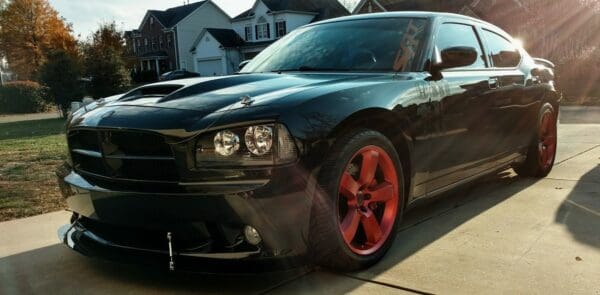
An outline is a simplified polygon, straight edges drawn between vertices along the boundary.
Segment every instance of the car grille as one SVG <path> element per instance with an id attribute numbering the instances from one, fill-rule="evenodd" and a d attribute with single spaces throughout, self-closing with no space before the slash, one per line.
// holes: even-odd
<path id="1" fill-rule="evenodd" d="M 86 176 L 90 177 L 137 181 L 155 181 L 174 182 L 179 180 L 176 164 L 171 148 L 166 142 L 164 137 L 154 133 L 107 130 L 74 130 L 68 134 L 68 141 L 74 169 Z"/>

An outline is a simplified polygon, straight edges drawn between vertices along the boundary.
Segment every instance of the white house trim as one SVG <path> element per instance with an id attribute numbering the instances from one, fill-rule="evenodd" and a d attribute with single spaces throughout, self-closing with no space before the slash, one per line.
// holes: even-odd
<path id="1" fill-rule="evenodd" d="M 355 8 L 353 9 L 352 14 L 356 14 L 361 10 L 368 0 L 361 0 Z M 383 11 L 388 11 L 376 0 L 370 0 L 374 3 Z"/>

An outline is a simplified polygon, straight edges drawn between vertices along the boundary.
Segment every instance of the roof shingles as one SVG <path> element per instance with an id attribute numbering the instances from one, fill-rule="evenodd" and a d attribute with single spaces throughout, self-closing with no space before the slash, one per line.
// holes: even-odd
<path id="1" fill-rule="evenodd" d="M 200 1 L 198 2 L 192 3 L 176 7 L 170 8 L 164 11 L 158 10 L 149 10 L 148 12 L 158 20 L 161 24 L 167 28 L 173 27 L 203 4 L 207 1 Z"/>
<path id="2" fill-rule="evenodd" d="M 291 11 L 315 13 L 317 14 L 314 21 L 336 17 L 345 16 L 349 14 L 348 10 L 336 0 L 261 0 L 272 12 L 283 11 Z M 252 9 L 247 10 L 232 19 L 235 20 L 246 18 L 251 16 Z"/>

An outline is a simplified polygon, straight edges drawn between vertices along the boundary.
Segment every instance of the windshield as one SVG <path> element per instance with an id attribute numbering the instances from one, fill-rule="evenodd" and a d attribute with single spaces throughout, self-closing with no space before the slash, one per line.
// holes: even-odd
<path id="1" fill-rule="evenodd" d="M 424 29 L 427 19 L 407 18 L 382 18 L 361 20 L 335 22 L 299 28 L 266 49 L 245 66 L 241 73 L 262 72 L 301 71 L 375 71 L 379 72 L 400 71 L 409 71 L 416 56 L 423 42 Z"/>

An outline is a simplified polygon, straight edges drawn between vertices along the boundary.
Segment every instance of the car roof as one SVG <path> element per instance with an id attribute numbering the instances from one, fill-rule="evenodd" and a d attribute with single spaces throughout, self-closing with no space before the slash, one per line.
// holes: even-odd
<path id="1" fill-rule="evenodd" d="M 464 15 L 452 13 L 440 12 L 418 11 L 396 11 L 394 12 L 384 12 L 363 14 L 341 17 L 335 18 L 313 23 L 307 26 L 317 25 L 320 24 L 337 22 L 341 21 L 358 20 L 371 19 L 400 17 L 413 18 L 426 18 L 430 19 L 441 18 L 445 18 L 462 19 L 464 20 L 478 23 L 496 28 L 496 26 L 483 20 Z"/>

